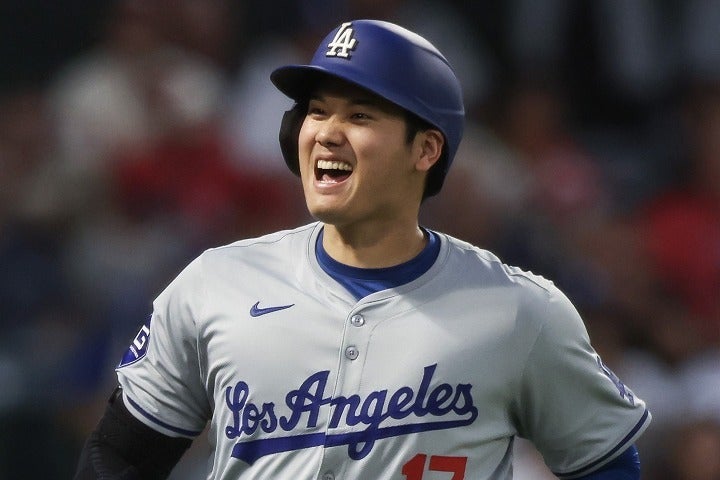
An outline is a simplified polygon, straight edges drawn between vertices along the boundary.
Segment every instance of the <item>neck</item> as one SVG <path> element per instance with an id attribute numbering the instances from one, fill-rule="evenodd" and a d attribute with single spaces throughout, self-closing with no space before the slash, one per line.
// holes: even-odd
<path id="1" fill-rule="evenodd" d="M 399 225 L 395 223 L 389 225 L 374 224 L 361 229 L 356 226 L 351 228 L 326 224 L 324 228 L 323 245 L 326 252 L 335 260 L 346 265 L 361 268 L 380 268 L 394 266 L 410 260 L 419 254 L 426 244 L 427 240 L 416 222 L 408 225 Z"/>

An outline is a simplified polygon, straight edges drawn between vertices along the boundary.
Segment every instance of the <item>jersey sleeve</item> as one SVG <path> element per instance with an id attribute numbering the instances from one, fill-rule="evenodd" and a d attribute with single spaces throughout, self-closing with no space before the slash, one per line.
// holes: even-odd
<path id="1" fill-rule="evenodd" d="M 152 315 L 149 323 L 143 326 L 126 353 L 116 371 L 123 394 L 124 404 L 137 419 L 155 430 L 170 436 L 192 438 L 201 433 L 210 415 L 210 408 L 202 378 L 198 348 L 197 320 L 202 314 L 204 295 L 201 266 L 201 257 L 186 267 L 154 301 Z"/>
<path id="2" fill-rule="evenodd" d="M 633 444 L 650 422 L 650 414 L 645 405 L 602 361 L 592 347 L 585 327 L 577 311 L 564 294 L 554 287 L 549 287 L 547 296 L 539 296 L 526 304 L 522 313 L 538 323 L 537 336 L 528 353 L 522 377 L 516 414 L 519 421 L 519 434 L 533 442 L 549 467 L 559 478 L 575 478 L 587 474 L 611 461 Z"/>

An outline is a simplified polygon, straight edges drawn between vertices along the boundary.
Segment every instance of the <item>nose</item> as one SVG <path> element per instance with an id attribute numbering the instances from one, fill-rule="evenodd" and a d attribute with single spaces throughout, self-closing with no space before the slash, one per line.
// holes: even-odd
<path id="1" fill-rule="evenodd" d="M 340 146 L 345 138 L 342 130 L 341 123 L 335 116 L 330 116 L 322 122 L 317 131 L 315 139 L 317 143 L 325 147 Z"/>

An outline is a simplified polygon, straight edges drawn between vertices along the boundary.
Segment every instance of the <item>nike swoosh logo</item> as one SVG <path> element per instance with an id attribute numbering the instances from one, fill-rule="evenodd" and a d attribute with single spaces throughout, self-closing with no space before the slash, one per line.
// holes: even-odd
<path id="1" fill-rule="evenodd" d="M 282 310 L 287 309 L 295 305 L 293 304 L 285 305 L 269 307 L 263 308 L 259 307 L 259 300 L 250 309 L 250 314 L 252 317 L 256 317 L 271 313 Z"/>

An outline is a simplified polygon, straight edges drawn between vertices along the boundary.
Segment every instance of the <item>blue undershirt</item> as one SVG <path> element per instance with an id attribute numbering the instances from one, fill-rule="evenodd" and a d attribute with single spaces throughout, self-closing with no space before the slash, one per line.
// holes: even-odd
<path id="1" fill-rule="evenodd" d="M 323 233 L 322 229 L 316 241 L 315 252 L 319 265 L 326 273 L 339 283 L 358 300 L 375 292 L 400 286 L 413 281 L 429 270 L 439 255 L 440 247 L 440 240 L 435 232 L 423 230 L 429 242 L 418 255 L 407 262 L 392 267 L 367 269 L 349 266 L 332 259 L 322 246 Z M 640 465 L 638 451 L 633 444 L 613 461 L 593 473 L 578 478 L 577 480 L 638 480 L 640 476 Z"/>
<path id="2" fill-rule="evenodd" d="M 622 454 L 612 461 L 598 470 L 585 476 L 579 477 L 575 480 L 640 480 L 640 463 L 638 450 L 635 445 L 630 445 Z"/>
<path id="3" fill-rule="evenodd" d="M 383 268 L 361 268 L 345 265 L 331 258 L 322 246 L 323 232 L 322 229 L 316 241 L 315 250 L 317 259 L 322 269 L 345 288 L 358 300 L 370 294 L 383 290 L 400 286 L 410 282 L 424 274 L 434 263 L 440 251 L 440 242 L 436 233 L 427 230 L 423 230 L 428 240 L 427 244 L 417 256 L 407 262 L 395 266 Z"/>

